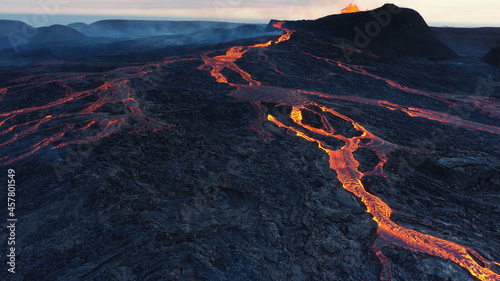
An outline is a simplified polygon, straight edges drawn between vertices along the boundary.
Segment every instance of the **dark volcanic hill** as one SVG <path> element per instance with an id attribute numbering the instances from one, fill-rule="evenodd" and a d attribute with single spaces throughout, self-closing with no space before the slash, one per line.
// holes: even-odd
<path id="1" fill-rule="evenodd" d="M 0 37 L 0 49 L 6 49 L 12 52 L 19 53 L 19 48 L 29 46 L 45 46 L 53 44 L 60 46 L 59 43 L 66 43 L 70 41 L 74 41 L 86 38 L 87 36 L 72 28 L 62 25 L 54 25 L 47 27 L 33 28 L 26 25 L 15 24 L 16 28 L 11 28 L 8 34 Z"/>
<path id="2" fill-rule="evenodd" d="M 23 30 L 23 28 L 27 28 L 30 26 L 25 23 L 20 21 L 6 20 L 0 20 L 0 36 L 4 36 L 9 34 L 10 33 L 21 33 Z"/>
<path id="3" fill-rule="evenodd" d="M 380 55 L 385 56 L 408 57 L 451 58 L 456 58 L 457 54 L 436 38 L 431 30 L 419 13 L 411 9 L 400 8 L 392 4 L 387 4 L 377 9 L 348 14 L 331 15 L 315 20 L 287 21 L 284 25 L 284 27 L 297 30 L 304 30 L 323 34 L 330 37 L 340 37 L 354 42 L 357 48 L 371 50 Z"/>
<path id="4" fill-rule="evenodd" d="M 500 47 L 496 47 L 492 49 L 489 52 L 481 58 L 481 61 L 491 64 L 491 65 L 500 66 Z"/>
<path id="5" fill-rule="evenodd" d="M 87 27 L 88 25 L 86 23 L 80 22 L 75 22 L 77 23 L 72 23 L 67 25 L 67 26 L 76 30 L 80 30 L 79 31 Z"/>
<path id="6" fill-rule="evenodd" d="M 49 27 L 43 27 L 37 28 L 36 34 L 30 41 L 31 44 L 40 44 L 58 41 L 65 40 L 73 40 L 82 39 L 86 37 L 85 35 L 78 31 L 72 28 L 62 25 L 53 25 Z"/>
<path id="7" fill-rule="evenodd" d="M 88 36 L 101 37 L 110 37 L 114 38 L 125 37 L 139 37 L 164 35 L 185 34 L 196 32 L 208 28 L 233 28 L 242 25 L 235 23 L 198 21 L 160 21 L 138 20 L 102 20 L 89 25 L 75 24 L 70 26 Z"/>
<path id="8" fill-rule="evenodd" d="M 31 32 L 33 28 L 33 27 L 30 26 L 24 23 L 19 21 L 5 20 L 0 20 L 0 49 L 8 48 L 12 45 L 11 41 L 14 41 L 13 35 L 17 34 L 21 34 L 23 31 L 27 32 Z"/>

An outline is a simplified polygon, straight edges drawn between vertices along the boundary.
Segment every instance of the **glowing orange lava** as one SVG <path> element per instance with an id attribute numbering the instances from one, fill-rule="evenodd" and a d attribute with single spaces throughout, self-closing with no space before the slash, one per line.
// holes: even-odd
<path id="1" fill-rule="evenodd" d="M 351 102 L 383 107 L 392 110 L 397 110 L 405 113 L 412 117 L 417 117 L 457 126 L 491 133 L 500 135 L 500 127 L 478 123 L 473 121 L 465 120 L 459 117 L 455 116 L 449 114 L 431 110 L 412 107 L 410 107 L 383 100 L 379 100 L 354 96 L 347 96 L 333 95 L 316 92 L 300 90 L 296 90 L 299 92 L 308 95 L 312 95 L 320 97 L 329 98 L 340 100 L 353 101 Z"/>
<path id="2" fill-rule="evenodd" d="M 473 249 L 439 238 L 418 232 L 398 225 L 391 220 L 392 209 L 378 197 L 367 192 L 361 181 L 365 175 L 383 175 L 383 165 L 388 161 L 388 153 L 396 148 L 395 144 L 389 143 L 371 133 L 354 120 L 318 103 L 308 102 L 304 95 L 312 95 L 326 98 L 352 101 L 404 112 L 413 117 L 419 117 L 473 129 L 481 130 L 500 135 L 500 128 L 481 124 L 466 120 L 447 114 L 424 109 L 404 106 L 390 102 L 358 97 L 337 96 L 301 90 L 285 89 L 280 90 L 274 87 L 263 86 L 248 73 L 236 66 L 235 61 L 243 56 L 248 49 L 258 47 L 264 47 L 263 43 L 245 48 L 240 46 L 229 49 L 225 55 L 212 58 L 207 56 L 203 57 L 205 64 L 201 69 L 207 69 L 218 82 L 226 83 L 236 87 L 233 96 L 251 101 L 258 109 L 258 114 L 261 118 L 265 110 L 259 100 L 261 96 L 263 100 L 281 102 L 286 104 L 295 103 L 289 117 L 299 128 L 288 126 L 279 121 L 273 115 L 267 115 L 267 120 L 279 126 L 293 132 L 299 137 L 314 143 L 329 156 L 329 165 L 332 170 L 336 171 L 338 180 L 342 183 L 343 187 L 358 197 L 365 205 L 368 213 L 372 214 L 374 221 L 378 224 L 377 239 L 373 246 L 373 250 L 383 265 L 381 279 L 390 280 L 390 261 L 382 252 L 382 248 L 390 244 L 399 246 L 412 251 L 421 252 L 455 262 L 480 280 L 500 280 L 500 275 L 491 270 L 492 266 L 500 264 L 486 259 Z M 371 172 L 362 172 L 358 171 L 359 163 L 354 157 L 353 152 L 362 147 L 374 150 L 380 161 Z M 367 72 L 361 67 L 350 67 L 336 61 L 318 57 L 305 53 L 307 55 L 333 62 L 344 69 L 385 81 L 390 85 L 406 92 L 424 95 L 438 99 L 438 95 L 407 88 L 387 79 L 382 78 Z M 327 114 L 335 115 L 350 123 L 361 134 L 350 138 L 337 134 L 332 124 L 328 122 Z M 308 105 L 320 108 L 321 112 L 314 112 L 321 116 L 322 128 L 316 128 L 303 122 L 302 111 L 307 110 L 312 111 Z M 250 85 L 241 85 L 229 83 L 221 71 L 224 67 L 239 73 Z M 337 139 L 345 142 L 344 146 L 338 150 L 331 149 L 324 141 L 315 138 L 311 134 L 316 134 Z M 289 39 L 293 31 L 285 30 L 287 32 L 274 43 L 279 43 Z M 445 99 L 450 100 L 458 99 L 462 101 L 468 99 L 446 96 Z M 282 28 L 284 22 L 278 22 L 273 25 L 278 28 Z M 370 139 L 369 143 L 361 145 L 361 139 Z M 260 127 L 254 122 L 253 128 L 260 132 Z M 270 136 L 266 133 L 265 140 Z M 275 64 L 270 66 L 275 69 Z"/>
<path id="3" fill-rule="evenodd" d="M 341 12 L 342 14 L 349 13 L 359 12 L 360 11 L 357 5 L 353 3 L 351 3 L 346 7 L 341 10 Z"/>
<path id="4" fill-rule="evenodd" d="M 472 106 L 489 115 L 496 118 L 500 117 L 500 104 L 497 99 L 493 99 L 489 97 L 462 95 L 453 95 L 445 93 L 439 93 L 419 90 L 407 87 L 396 82 L 376 75 L 368 72 L 363 66 L 353 65 L 349 65 L 336 60 L 326 58 L 303 52 L 303 54 L 313 57 L 317 59 L 326 61 L 336 65 L 348 71 L 367 76 L 383 81 L 389 85 L 402 91 L 411 94 L 424 96 L 441 101 L 450 107 L 454 107 L 458 105 L 459 102 Z"/>
<path id="5" fill-rule="evenodd" d="M 223 55 L 217 56 L 212 58 L 208 56 L 208 53 L 203 54 L 202 58 L 205 64 L 199 67 L 199 69 L 209 70 L 212 76 L 220 83 L 225 83 L 237 87 L 237 84 L 229 83 L 226 77 L 220 72 L 226 68 L 236 72 L 241 75 L 242 78 L 248 82 L 250 86 L 261 86 L 260 82 L 253 79 L 250 74 L 239 68 L 235 63 L 235 61 L 241 58 L 249 49 L 266 47 L 271 45 L 274 41 L 270 41 L 266 43 L 256 44 L 248 47 L 238 46 L 232 47 Z M 272 25 L 277 28 L 282 29 L 285 33 L 280 36 L 274 43 L 280 43 L 289 40 L 294 31 L 289 29 L 282 28 L 284 22 L 277 22 Z"/>
<path id="6" fill-rule="evenodd" d="M 371 172 L 362 173 L 358 169 L 359 163 L 354 157 L 353 153 L 360 147 L 368 147 L 376 151 L 380 161 L 375 170 L 381 170 L 387 159 L 387 153 L 394 148 L 394 144 L 386 143 L 380 138 L 374 135 L 350 118 L 319 104 L 311 103 L 321 109 L 322 120 L 327 120 L 324 114 L 333 114 L 351 123 L 357 131 L 363 132 L 360 136 L 349 138 L 333 133 L 323 121 L 324 129 L 315 128 L 302 122 L 302 110 L 312 110 L 304 106 L 294 107 L 289 117 L 305 131 L 285 125 L 269 114 L 268 120 L 295 133 L 299 137 L 311 142 L 315 142 L 319 148 L 329 155 L 330 169 L 337 171 L 337 177 L 345 189 L 353 193 L 365 204 L 368 213 L 372 214 L 378 225 L 377 233 L 378 237 L 373 249 L 381 261 L 384 267 L 381 278 L 390 278 L 390 265 L 387 258 L 382 254 L 382 248 L 390 244 L 394 244 L 409 250 L 425 253 L 455 262 L 467 270 L 474 276 L 481 280 L 500 280 L 500 275 L 492 271 L 491 266 L 500 264 L 493 261 L 488 261 L 473 249 L 442 239 L 418 232 L 395 224 L 390 218 L 392 209 L 378 197 L 366 191 L 360 179 Z M 308 131 L 312 133 L 335 138 L 344 141 L 345 145 L 340 150 L 332 150 L 323 142 L 307 134 Z M 366 145 L 360 145 L 360 139 L 368 139 L 371 141 Z"/>
<path id="7" fill-rule="evenodd" d="M 148 65 L 137 67 L 126 67 L 107 73 L 106 81 L 101 85 L 91 89 L 82 91 L 75 91 L 69 86 L 71 82 L 83 83 L 87 75 L 59 74 L 47 74 L 23 77 L 16 80 L 18 85 L 0 89 L 0 102 L 7 95 L 18 94 L 27 89 L 31 89 L 51 83 L 57 83 L 67 91 L 64 96 L 39 106 L 34 105 L 0 113 L 0 136 L 5 138 L 0 144 L 2 148 L 22 142 L 29 143 L 29 139 L 35 139 L 23 149 L 14 149 L 14 154 L 0 157 L 0 166 L 7 165 L 27 157 L 44 148 L 56 149 L 70 145 L 94 142 L 117 132 L 133 123 L 131 132 L 135 133 L 144 130 L 157 131 L 171 126 L 150 118 L 143 113 L 138 102 L 132 97 L 133 89 L 128 85 L 131 79 L 140 78 L 149 73 L 145 69 L 154 69 L 163 65 L 191 59 L 165 61 L 156 65 Z M 98 110 L 107 105 L 117 105 L 123 105 L 126 110 L 123 114 L 111 115 L 104 113 L 99 113 Z M 74 107 L 75 111 L 69 114 L 41 114 L 47 111 L 55 111 L 62 105 Z M 42 133 L 50 136 L 40 140 L 36 137 Z M 68 136 L 77 134 L 84 136 L 73 140 Z M 97 100 L 90 102 L 84 100 L 92 97 Z M 31 117 L 37 113 L 39 117 Z M 31 119 L 28 121 L 19 121 L 19 120 Z"/>
<path id="8" fill-rule="evenodd" d="M 286 32 L 285 33 L 279 37 L 276 43 L 280 43 L 286 41 L 290 39 L 290 37 L 294 31 L 293 31 L 289 29 L 283 28 L 283 24 L 286 22 L 276 22 L 272 25 L 276 28 L 281 29 Z"/>

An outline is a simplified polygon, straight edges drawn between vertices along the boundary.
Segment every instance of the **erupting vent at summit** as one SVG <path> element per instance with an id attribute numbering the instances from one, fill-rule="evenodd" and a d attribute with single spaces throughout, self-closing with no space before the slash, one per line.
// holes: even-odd
<path id="1" fill-rule="evenodd" d="M 352 2 L 353 3 L 351 3 L 347 6 L 341 10 L 341 12 L 342 14 L 349 13 L 359 12 L 360 11 L 357 5 Z"/>

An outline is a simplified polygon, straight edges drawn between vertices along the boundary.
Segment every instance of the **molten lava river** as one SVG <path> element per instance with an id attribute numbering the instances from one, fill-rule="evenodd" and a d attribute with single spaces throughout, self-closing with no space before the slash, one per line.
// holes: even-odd
<path id="1" fill-rule="evenodd" d="M 386 141 L 367 130 L 363 125 L 327 106 L 328 102 L 323 103 L 315 101 L 307 97 L 314 97 L 330 101 L 348 101 L 402 112 L 412 117 L 422 118 L 474 130 L 479 130 L 500 136 L 500 127 L 467 120 L 451 115 L 427 109 L 406 106 L 388 101 L 344 95 L 339 96 L 318 92 L 267 86 L 253 78 L 251 74 L 240 68 L 235 62 L 251 50 L 258 51 L 289 40 L 295 31 L 283 28 L 283 22 L 277 22 L 273 25 L 284 32 L 278 39 L 256 45 L 231 47 L 222 55 L 210 56 L 210 52 L 203 53 L 199 58 L 189 59 L 202 61 L 201 70 L 208 71 L 217 82 L 227 84 L 235 88 L 231 95 L 237 98 L 250 101 L 261 110 L 260 122 L 269 122 L 315 145 L 329 157 L 329 168 L 335 171 L 342 186 L 361 200 L 378 225 L 377 236 L 372 248 L 382 264 L 381 279 L 386 280 L 391 276 L 390 260 L 381 252 L 385 246 L 394 245 L 411 251 L 420 252 L 454 262 L 480 280 L 500 280 L 500 275 L 491 269 L 500 263 L 487 259 L 473 249 L 401 226 L 391 220 L 392 209 L 388 204 L 366 190 L 362 182 L 363 177 L 368 175 L 383 176 L 383 169 L 390 152 L 397 148 L 396 144 Z M 131 133 L 142 130 L 159 131 L 170 126 L 146 116 L 141 110 L 138 101 L 133 98 L 133 89 L 130 85 L 130 79 L 139 78 L 155 69 L 152 65 L 144 67 L 132 67 L 109 73 L 104 84 L 94 88 L 80 91 L 67 87 L 64 97 L 49 103 L 0 113 L 0 136 L 11 136 L 1 143 L 0 147 L 15 144 L 22 148 L 17 154 L 1 156 L 0 165 L 6 165 L 27 157 L 45 147 L 56 150 L 68 145 L 95 141 L 114 133 L 132 124 L 134 128 Z M 466 103 L 498 115 L 499 104 L 490 99 L 456 96 L 416 90 L 370 73 L 366 69 L 304 52 L 305 56 L 357 74 L 379 80 L 410 95 L 418 95 L 452 104 L 456 102 Z M 15 93 L 17 88 L 36 87 L 52 83 L 58 84 L 85 79 L 85 77 L 59 74 L 34 76 L 19 80 L 17 85 L 0 89 L 0 100 Z M 361 172 L 354 154 L 360 148 L 368 148 L 376 152 L 379 162 L 372 171 Z M 273 102 L 277 104 L 290 106 L 292 112 L 284 118 L 266 113 L 266 109 L 261 102 Z M 338 132 L 328 117 L 340 118 L 352 125 L 357 132 L 354 136 L 345 136 Z M 99 107 L 121 104 L 125 110 L 120 114 L 111 116 L 99 113 Z M 63 104 L 73 109 L 71 111 L 58 114 L 44 114 L 49 109 Z M 230 70 L 238 74 L 246 83 L 232 83 L 222 70 Z M 51 136 L 29 143 L 22 141 L 42 131 L 50 132 Z M 312 126 L 305 121 L 304 113 L 316 115 L 322 126 Z M 341 149 L 334 149 L 325 141 L 330 138 L 343 143 Z M 61 141 L 66 136 L 78 137 L 78 132 L 86 132 L 86 138 Z M 85 101 L 84 107 L 70 107 L 75 100 Z M 173 64 L 186 60 L 170 60 L 159 64 Z M 269 62 L 275 72 L 282 74 L 275 65 Z M 14 119 L 28 121 L 11 124 Z M 260 132 L 266 139 L 270 133 Z M 39 116 L 34 119 L 26 118 L 35 114 Z M 353 5 L 348 12 L 357 8 Z"/>
<path id="2" fill-rule="evenodd" d="M 202 69 L 209 69 L 212 76 L 222 83 L 227 83 L 238 88 L 235 92 L 235 96 L 248 96 L 262 91 L 269 101 L 280 102 L 294 105 L 289 117 L 296 126 L 286 125 L 271 115 L 266 116 L 267 120 L 294 133 L 299 137 L 317 144 L 318 148 L 328 154 L 330 168 L 336 172 L 338 179 L 345 189 L 357 196 L 366 206 L 367 212 L 373 215 L 373 219 L 378 224 L 377 237 L 373 249 L 383 265 L 381 279 L 389 279 L 390 273 L 389 261 L 382 252 L 382 248 L 387 245 L 392 244 L 414 251 L 418 251 L 452 261 L 467 269 L 471 274 L 481 280 L 500 280 L 500 275 L 490 269 L 494 264 L 500 265 L 496 262 L 487 260 L 474 250 L 449 241 L 421 233 L 398 225 L 391 220 L 392 209 L 378 197 L 366 191 L 361 181 L 365 175 L 381 175 L 389 152 L 397 146 L 376 136 L 367 130 L 360 124 L 328 107 L 305 99 L 295 100 L 288 95 L 286 100 L 279 100 L 268 99 L 275 94 L 284 90 L 263 87 L 260 82 L 252 79 L 250 74 L 236 66 L 235 60 L 241 58 L 246 51 L 251 48 L 262 48 L 272 43 L 255 45 L 247 47 L 233 47 L 224 55 L 212 58 L 205 57 Z M 500 134 L 500 128 L 468 121 L 449 115 L 433 111 L 403 106 L 385 101 L 372 100 L 364 98 L 328 95 L 321 93 L 295 90 L 303 94 L 350 100 L 357 102 L 378 105 L 393 110 L 400 110 L 413 117 L 420 117 L 445 123 L 453 124 L 485 131 L 495 134 Z M 379 157 L 379 163 L 373 171 L 363 173 L 358 170 L 359 163 L 352 154 L 360 147 L 373 149 Z M 328 114 L 339 117 L 352 124 L 360 134 L 350 138 L 338 134 L 326 118 Z M 337 65 L 345 69 L 386 81 L 389 85 L 411 93 L 431 96 L 435 98 L 454 100 L 451 97 L 423 92 L 407 88 L 389 80 L 371 74 L 361 69 L 351 68 L 341 63 L 334 61 Z M 247 81 L 249 85 L 238 85 L 230 83 L 220 72 L 225 67 L 238 73 Z M 303 122 L 302 113 L 308 111 L 321 117 L 323 128 L 317 128 Z M 335 138 L 346 143 L 340 150 L 333 150 L 323 141 L 313 135 Z M 284 30 L 284 34 L 273 43 L 278 43 L 288 40 L 293 31 L 282 28 L 283 22 L 277 22 L 274 26 Z M 362 144 L 361 140 L 368 140 L 367 144 Z M 475 101 L 475 106 L 482 106 Z M 258 87 L 263 89 L 248 89 Z M 320 57 L 314 58 L 328 60 Z M 495 107 L 492 112 L 496 111 Z"/>

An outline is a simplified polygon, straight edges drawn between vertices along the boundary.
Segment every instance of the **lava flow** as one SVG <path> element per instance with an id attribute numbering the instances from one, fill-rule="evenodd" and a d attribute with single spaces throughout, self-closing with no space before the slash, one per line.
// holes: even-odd
<path id="1" fill-rule="evenodd" d="M 102 85 L 81 91 L 76 91 L 72 88 L 72 84 L 91 83 L 87 75 L 71 74 L 59 74 L 31 76 L 19 78 L 16 85 L 0 89 L 0 100 L 6 104 L 6 97 L 23 95 L 27 91 L 32 91 L 42 86 L 57 85 L 57 88 L 64 92 L 61 97 L 43 105 L 33 105 L 0 113 L 0 148 L 8 147 L 18 153 L 11 155 L 0 155 L 0 166 L 6 165 L 27 157 L 44 148 L 56 149 L 70 145 L 94 142 L 115 133 L 128 126 L 134 124 L 129 133 L 135 133 L 142 130 L 158 131 L 171 126 L 150 118 L 143 113 L 137 101 L 133 96 L 134 90 L 129 85 L 131 79 L 143 78 L 148 72 L 143 69 L 163 66 L 180 60 L 170 60 L 156 65 L 122 68 L 112 71 L 101 77 L 95 77 L 95 81 L 101 78 L 107 79 Z M 115 108 L 116 113 L 111 114 L 102 111 L 103 107 Z"/>
<path id="2" fill-rule="evenodd" d="M 428 97 L 443 102 L 449 107 L 453 107 L 457 106 L 459 102 L 472 106 L 480 110 L 481 112 L 486 113 L 495 118 L 499 118 L 500 106 L 498 100 L 487 97 L 475 96 L 453 95 L 445 93 L 438 93 L 419 90 L 407 87 L 389 79 L 375 75 L 365 70 L 364 66 L 357 66 L 349 65 L 333 59 L 326 58 L 303 52 L 304 55 L 310 56 L 318 60 L 323 60 L 336 65 L 348 71 L 377 79 L 383 81 L 393 87 L 407 93 Z"/>
<path id="3" fill-rule="evenodd" d="M 500 127 L 493 126 L 467 120 L 449 114 L 431 110 L 412 107 L 409 107 L 384 100 L 379 100 L 354 96 L 349 96 L 333 95 L 317 92 L 301 90 L 296 90 L 303 94 L 332 99 L 351 101 L 352 102 L 369 105 L 382 107 L 393 111 L 397 110 L 405 113 L 412 117 L 417 117 L 440 122 L 443 123 L 486 132 L 500 135 Z"/>
<path id="4" fill-rule="evenodd" d="M 315 112 L 320 115 L 322 120 L 328 120 L 324 114 L 333 114 L 351 123 L 355 129 L 363 134 L 349 138 L 333 133 L 330 124 L 323 121 L 324 129 L 319 129 L 303 123 L 302 118 L 302 110 L 312 110 L 304 106 L 294 107 L 290 116 L 294 123 L 306 130 L 304 131 L 285 125 L 269 114 L 267 119 L 280 127 L 286 128 L 305 140 L 317 143 L 318 147 L 329 155 L 330 169 L 337 171 L 337 177 L 345 189 L 353 193 L 365 204 L 368 213 L 372 214 L 378 225 L 377 233 L 378 237 L 373 248 L 383 265 L 382 278 L 390 279 L 390 265 L 389 261 L 382 252 L 383 247 L 390 244 L 394 244 L 409 250 L 416 251 L 432 255 L 455 262 L 467 270 L 474 276 L 481 280 L 500 280 L 500 275 L 491 270 L 491 266 L 500 264 L 493 261 L 488 261 L 472 249 L 457 244 L 452 242 L 415 231 L 398 225 L 390 219 L 392 209 L 378 197 L 366 191 L 361 181 L 364 176 L 373 172 L 362 173 L 358 170 L 359 162 L 355 159 L 353 154 L 358 148 L 363 147 L 375 150 L 380 160 L 375 170 L 380 173 L 387 158 L 387 153 L 395 146 L 384 141 L 371 133 L 350 118 L 319 104 L 311 103 L 311 105 L 321 108 L 322 112 Z M 325 142 L 308 135 L 305 131 L 342 140 L 346 143 L 340 150 L 330 150 Z M 367 145 L 360 145 L 361 138 L 371 140 Z"/>
<path id="5" fill-rule="evenodd" d="M 224 55 L 217 56 L 212 58 L 206 53 L 201 56 L 205 64 L 199 67 L 199 69 L 209 70 L 214 78 L 220 83 L 226 83 L 236 87 L 238 86 L 237 84 L 229 83 L 226 77 L 221 72 L 225 67 L 240 74 L 242 78 L 248 82 L 250 86 L 261 86 L 260 82 L 252 79 L 250 74 L 240 69 L 235 63 L 236 60 L 241 58 L 247 51 L 253 48 L 260 48 L 270 46 L 273 42 L 272 40 L 265 43 L 261 43 L 246 47 L 240 46 L 231 47 Z M 283 28 L 284 22 L 276 22 L 272 25 L 276 28 L 281 29 L 285 32 L 273 43 L 280 43 L 289 40 L 293 32 L 292 30 Z"/>
<path id="6" fill-rule="evenodd" d="M 336 171 L 338 180 L 342 183 L 343 188 L 354 194 L 365 204 L 367 212 L 373 215 L 373 220 L 378 224 L 377 239 L 372 248 L 382 264 L 381 279 L 391 279 L 390 260 L 382 252 L 382 248 L 390 244 L 399 246 L 412 251 L 421 252 L 451 261 L 466 269 L 472 275 L 481 280 L 500 280 L 500 275 L 492 270 L 493 265 L 500 266 L 497 262 L 487 260 L 474 250 L 446 240 L 418 232 L 398 225 L 391 220 L 392 209 L 378 197 L 367 192 L 361 181 L 365 175 L 382 175 L 383 167 L 388 159 L 388 153 L 396 148 L 396 145 L 387 142 L 368 131 L 363 126 L 352 119 L 316 102 L 304 102 L 305 96 L 297 99 L 296 95 L 307 94 L 333 99 L 354 101 L 383 107 L 393 110 L 398 109 L 414 117 L 419 117 L 460 126 L 487 131 L 496 134 L 500 134 L 500 128 L 492 126 L 479 126 L 480 124 L 461 119 L 457 117 L 428 110 L 402 106 L 385 101 L 378 101 L 356 97 L 336 96 L 299 90 L 285 89 L 281 91 L 272 87 L 265 87 L 259 82 L 251 78 L 250 74 L 240 69 L 235 63 L 249 48 L 262 47 L 267 44 L 259 44 L 248 47 L 233 47 L 224 55 L 212 58 L 204 57 L 205 65 L 200 68 L 210 70 L 211 74 L 218 82 L 237 87 L 234 96 L 251 101 L 259 108 L 259 117 L 263 115 L 264 108 L 256 100 L 260 92 L 272 94 L 276 97 L 283 96 L 292 96 L 291 92 L 295 93 L 295 97 L 282 100 L 282 104 L 289 104 L 296 100 L 300 100 L 300 104 L 295 104 L 289 117 L 299 128 L 286 125 L 271 115 L 267 115 L 267 120 L 294 133 L 307 141 L 316 143 L 320 149 L 329 155 L 329 165 L 332 170 Z M 374 150 L 380 161 L 372 171 L 366 172 L 358 171 L 359 163 L 352 154 L 359 148 L 368 148 Z M 327 116 L 329 114 L 339 117 L 350 123 L 361 134 L 349 138 L 336 133 L 333 125 L 329 123 Z M 239 73 L 248 82 L 250 86 L 229 83 L 227 79 L 221 72 L 224 67 Z M 368 73 L 362 69 L 350 68 L 337 61 L 336 64 L 348 70 L 367 75 L 383 80 L 395 87 L 414 93 L 426 95 L 429 93 L 413 91 L 389 80 Z M 305 123 L 302 116 L 304 110 L 312 111 L 321 117 L 323 128 L 317 128 Z M 331 149 L 325 141 L 314 138 L 314 134 L 337 139 L 345 142 L 344 146 L 337 150 Z M 291 37 L 282 36 L 275 43 L 283 42 Z M 283 23 L 274 23 L 277 28 L 282 27 Z M 320 108 L 319 113 L 308 107 Z M 366 144 L 361 144 L 361 139 L 370 141 Z M 437 95 L 428 94 L 437 99 Z M 287 35 L 294 32 L 287 30 Z"/>

